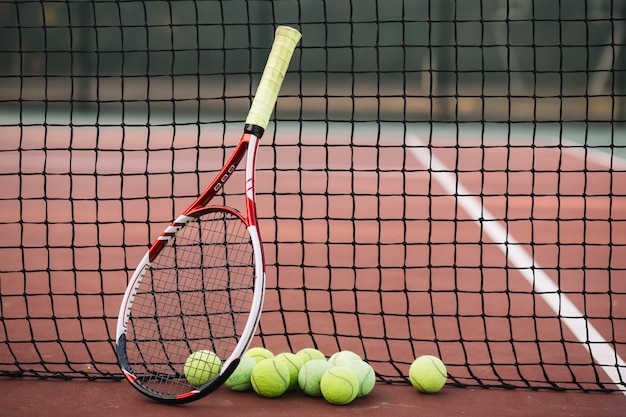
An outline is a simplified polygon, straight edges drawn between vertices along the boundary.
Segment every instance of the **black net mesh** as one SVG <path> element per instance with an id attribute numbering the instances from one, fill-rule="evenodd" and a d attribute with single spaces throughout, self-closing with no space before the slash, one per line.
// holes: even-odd
<path id="1" fill-rule="evenodd" d="M 254 343 L 279 351 L 315 346 L 329 354 L 342 348 L 357 351 L 374 366 L 380 381 L 407 383 L 408 366 L 417 354 L 437 354 L 447 363 L 451 382 L 460 385 L 593 390 L 624 389 L 624 355 L 626 351 L 626 161 L 626 7 L 619 1 L 382 0 L 218 1 L 27 1 L 0 1 L 0 372 L 3 376 L 121 378 L 114 351 L 115 320 L 126 282 L 151 241 L 207 184 L 236 144 L 277 25 L 293 25 L 303 33 L 259 154 L 257 186 L 260 224 L 269 266 L 266 305 Z M 237 207 L 242 202 L 241 178 L 233 178 L 218 200 Z"/>

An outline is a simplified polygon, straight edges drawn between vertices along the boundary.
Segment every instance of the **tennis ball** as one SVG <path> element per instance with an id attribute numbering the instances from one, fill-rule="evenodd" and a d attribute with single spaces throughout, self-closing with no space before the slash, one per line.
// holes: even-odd
<path id="1" fill-rule="evenodd" d="M 411 383 L 419 392 L 428 393 L 435 393 L 442 389 L 445 384 L 447 377 L 447 371 L 443 362 L 437 357 L 430 355 L 424 355 L 415 359 L 409 369 L 409 379 Z"/>
<path id="2" fill-rule="evenodd" d="M 255 359 L 257 363 L 265 359 L 275 358 L 274 357 L 274 355 L 270 350 L 263 347 L 254 347 L 247 350 L 246 354 L 251 357 Z"/>
<path id="3" fill-rule="evenodd" d="M 295 354 L 302 359 L 304 363 L 314 359 L 320 359 L 326 361 L 327 359 L 325 355 L 320 350 L 313 348 L 304 348 L 302 349 Z"/>
<path id="4" fill-rule="evenodd" d="M 362 397 L 368 395 L 373 389 L 375 385 L 376 379 L 375 373 L 372 367 L 366 362 L 362 360 L 356 360 L 348 362 L 344 365 L 348 367 L 354 372 L 357 377 L 359 381 L 359 392 L 357 393 L 357 397 Z"/>
<path id="5" fill-rule="evenodd" d="M 320 381 L 320 388 L 322 395 L 327 402 L 337 405 L 343 405 L 348 404 L 354 400 L 359 392 L 359 381 L 356 375 L 349 367 L 343 366 L 330 367 L 331 368 L 325 372 Z"/>
<path id="6" fill-rule="evenodd" d="M 251 389 L 251 384 L 250 380 L 252 371 L 257 363 L 255 359 L 245 353 L 241 358 L 237 367 L 225 382 L 225 385 L 234 391 L 247 391 Z"/>
<path id="7" fill-rule="evenodd" d="M 185 377 L 190 384 L 197 387 L 201 386 L 214 379 L 218 376 L 222 366 L 222 363 L 218 356 L 213 352 L 209 350 L 199 350 L 189 355 L 184 364 L 184 373 Z"/>
<path id="8" fill-rule="evenodd" d="M 276 355 L 275 359 L 284 363 L 288 367 L 289 371 L 289 389 L 295 389 L 298 385 L 298 376 L 300 369 L 304 363 L 296 354 L 289 352 L 284 352 Z"/>
<path id="9" fill-rule="evenodd" d="M 346 350 L 342 350 L 335 353 L 328 359 L 329 363 L 333 366 L 341 366 L 351 361 L 358 360 L 363 360 L 358 354 L 352 351 Z"/>
<path id="10" fill-rule="evenodd" d="M 303 364 L 298 375 L 298 384 L 304 393 L 313 397 L 321 397 L 321 393 L 320 382 L 322 377 L 332 366 L 324 359 L 311 359 Z"/>
<path id="11" fill-rule="evenodd" d="M 270 398 L 277 397 L 286 392 L 289 386 L 290 379 L 289 372 L 289 368 L 281 361 L 270 358 L 258 362 L 251 372 L 251 384 L 254 391 L 261 396 Z"/>

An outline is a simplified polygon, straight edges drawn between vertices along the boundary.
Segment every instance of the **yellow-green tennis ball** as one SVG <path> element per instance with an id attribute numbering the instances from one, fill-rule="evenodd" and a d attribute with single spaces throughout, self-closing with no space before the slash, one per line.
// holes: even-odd
<path id="1" fill-rule="evenodd" d="M 262 347 L 254 347 L 247 350 L 246 354 L 251 357 L 254 358 L 257 363 L 258 363 L 263 360 L 266 359 L 274 358 L 275 355 L 269 349 Z"/>
<path id="2" fill-rule="evenodd" d="M 372 367 L 367 362 L 360 360 L 355 360 L 346 363 L 345 366 L 349 367 L 355 374 L 358 378 L 360 387 L 358 392 L 357 397 L 362 397 L 368 395 L 373 389 L 375 385 L 376 380 L 375 373 Z"/>
<path id="3" fill-rule="evenodd" d="M 411 383 L 419 392 L 428 393 L 435 393 L 441 390 L 445 384 L 447 377 L 447 371 L 443 362 L 437 357 L 430 355 L 424 355 L 415 359 L 409 369 L 409 379 Z"/>
<path id="4" fill-rule="evenodd" d="M 321 359 L 326 361 L 327 359 L 324 353 L 317 349 L 313 348 L 304 348 L 299 351 L 295 354 L 305 363 L 311 360 L 316 359 Z"/>
<path id="5" fill-rule="evenodd" d="M 346 350 L 342 350 L 335 353 L 328 359 L 329 363 L 333 366 L 341 366 L 351 361 L 358 360 L 364 360 L 358 354 L 352 351 Z"/>
<path id="6" fill-rule="evenodd" d="M 189 355 L 184 364 L 184 374 L 189 384 L 197 387 L 201 386 L 214 379 L 218 376 L 222 366 L 222 363 L 218 356 L 213 352 L 209 350 L 200 350 Z"/>
<path id="7" fill-rule="evenodd" d="M 253 369 L 251 373 L 251 384 L 254 391 L 258 394 L 264 397 L 277 397 L 285 393 L 289 386 L 290 377 L 288 367 L 282 362 L 272 358 L 260 361 Z"/>
<path id="8" fill-rule="evenodd" d="M 303 364 L 298 375 L 298 384 L 302 391 L 306 394 L 313 397 L 321 397 L 321 391 L 320 384 L 322 376 L 331 368 L 331 366 L 326 359 L 311 359 Z"/>
<path id="9" fill-rule="evenodd" d="M 356 375 L 349 367 L 343 366 L 332 367 L 325 372 L 320 381 L 320 388 L 322 395 L 327 402 L 337 405 L 343 405 L 348 404 L 354 400 L 357 396 L 359 391 L 359 381 Z"/>
<path id="10" fill-rule="evenodd" d="M 247 391 L 251 389 L 251 372 L 257 363 L 255 359 L 245 354 L 241 358 L 237 367 L 225 382 L 225 385 L 234 391 Z"/>
<path id="11" fill-rule="evenodd" d="M 284 363 L 288 367 L 290 380 L 288 389 L 293 389 L 298 387 L 298 376 L 300 369 L 304 364 L 301 358 L 299 358 L 296 354 L 289 352 L 284 352 L 276 355 L 275 359 Z"/>

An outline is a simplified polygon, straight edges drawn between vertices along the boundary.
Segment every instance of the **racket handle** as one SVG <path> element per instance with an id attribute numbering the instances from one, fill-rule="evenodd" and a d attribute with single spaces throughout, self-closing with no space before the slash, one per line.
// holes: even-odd
<path id="1" fill-rule="evenodd" d="M 279 26 L 276 31 L 274 42 L 258 87 L 246 120 L 246 126 L 254 127 L 260 127 L 263 131 L 267 127 L 269 120 L 277 99 L 278 94 L 295 48 L 301 37 L 301 33 L 297 30 L 288 26 Z"/>

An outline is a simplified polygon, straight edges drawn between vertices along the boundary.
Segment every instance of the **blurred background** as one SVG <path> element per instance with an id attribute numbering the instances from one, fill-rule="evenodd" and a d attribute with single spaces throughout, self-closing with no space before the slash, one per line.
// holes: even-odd
<path id="1" fill-rule="evenodd" d="M 626 3 L 608 0 L 510 0 L 450 0 L 324 1 L 320 0 L 164 2 L 156 1 L 20 1 L 0 2 L 0 102 L 4 110 L 40 106 L 68 112 L 89 109 L 121 116 L 157 110 L 180 117 L 211 121 L 247 106 L 251 70 L 260 71 L 277 23 L 296 25 L 303 33 L 302 49 L 294 66 L 300 69 L 291 93 L 298 100 L 298 119 L 330 118 L 339 120 L 372 119 L 395 121 L 624 121 L 626 114 L 623 95 L 626 90 L 626 53 L 623 49 L 626 33 Z M 234 81 L 226 85 L 224 78 L 242 79 L 240 91 Z M 230 96 L 229 109 L 220 99 Z"/>

